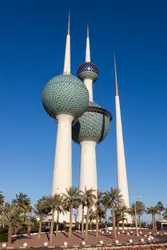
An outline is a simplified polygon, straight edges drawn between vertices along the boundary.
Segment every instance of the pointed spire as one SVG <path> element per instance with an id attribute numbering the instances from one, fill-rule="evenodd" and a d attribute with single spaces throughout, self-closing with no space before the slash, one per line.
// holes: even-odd
<path id="1" fill-rule="evenodd" d="M 89 38 L 89 25 L 87 23 L 87 38 Z"/>
<path id="2" fill-rule="evenodd" d="M 70 35 L 70 11 L 69 9 L 68 22 L 68 33 L 66 34 Z"/>
<path id="3" fill-rule="evenodd" d="M 87 31 L 86 46 L 86 55 L 85 60 L 86 62 L 90 62 L 91 61 L 90 50 L 90 44 L 89 29 L 89 25 L 87 25 Z"/>
<path id="4" fill-rule="evenodd" d="M 115 95 L 118 96 L 119 95 L 118 92 L 118 82 L 117 73 L 116 62 L 116 58 L 114 53 L 114 74 L 115 88 Z"/>
<path id="5" fill-rule="evenodd" d="M 65 56 L 64 61 L 64 69 L 63 73 L 66 74 L 70 74 L 71 70 L 71 57 L 70 53 L 71 55 L 70 50 L 70 12 L 69 10 L 68 23 L 68 30 L 66 40 Z"/>

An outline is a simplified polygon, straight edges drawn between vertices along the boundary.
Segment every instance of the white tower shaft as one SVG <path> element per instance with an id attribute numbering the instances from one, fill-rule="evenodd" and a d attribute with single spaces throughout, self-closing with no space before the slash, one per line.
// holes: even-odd
<path id="1" fill-rule="evenodd" d="M 57 136 L 55 152 L 54 167 L 53 173 L 52 194 L 53 196 L 55 193 L 59 194 L 66 193 L 66 189 L 70 188 L 72 185 L 72 141 L 71 136 L 72 138 L 71 129 L 73 117 L 70 115 L 62 115 L 64 114 L 57 116 L 58 123 L 57 130 Z M 69 219 L 69 214 L 67 213 L 65 214 L 60 214 L 59 218 L 60 222 L 67 221 L 68 223 Z M 56 218 L 56 213 L 55 215 L 55 220 Z"/>
<path id="2" fill-rule="evenodd" d="M 72 153 L 71 126 L 73 118 L 71 115 L 61 115 L 57 116 L 58 123 L 57 130 L 57 135 L 55 153 L 54 166 L 53 177 L 52 192 L 52 196 L 56 193 L 64 193 L 66 192 L 66 188 L 68 188 L 72 186 Z"/>
<path id="3" fill-rule="evenodd" d="M 72 185 L 72 131 L 71 127 L 72 127 L 73 116 L 65 114 L 61 114 L 56 117 L 58 121 L 57 130 L 57 136 L 55 154 L 54 164 L 53 177 L 52 191 L 52 195 L 56 194 L 66 193 L 66 189 L 70 188 Z M 64 74 L 70 74 L 70 16 L 69 14 L 68 25 L 68 32 L 66 42 L 66 46 L 64 64 Z M 69 222 L 69 212 L 64 215 L 60 214 L 59 221 L 61 222 L 65 221 Z M 55 212 L 55 220 L 56 218 L 57 214 Z"/>
<path id="4" fill-rule="evenodd" d="M 80 143 L 81 149 L 80 171 L 79 188 L 79 190 L 84 191 L 86 186 L 86 189 L 90 189 L 97 190 L 98 188 L 97 177 L 96 158 L 96 142 L 92 141 L 84 141 Z M 89 28 L 87 25 L 87 30 L 86 49 L 86 55 L 85 60 L 86 62 L 90 62 L 91 57 L 90 52 L 90 45 L 89 32 Z M 84 82 L 88 90 L 89 94 L 89 101 L 93 101 L 93 97 L 92 80 L 90 79 L 85 79 Z M 82 217 L 82 207 L 80 206 L 78 210 L 77 221 L 81 223 Z M 84 213 L 86 214 L 86 207 Z"/>
<path id="5" fill-rule="evenodd" d="M 96 159 L 96 142 L 92 141 L 84 141 L 80 143 L 81 147 L 81 155 L 80 170 L 79 189 L 79 190 L 84 191 L 86 186 L 86 189 L 90 189 L 97 190 L 97 178 Z M 80 206 L 78 210 L 78 214 L 77 219 L 78 222 L 81 222 L 82 218 L 82 207 Z M 86 210 L 85 213 L 86 215 Z"/>
<path id="6" fill-rule="evenodd" d="M 127 178 L 126 165 L 124 148 L 123 135 L 122 126 L 121 113 L 120 108 L 120 104 L 118 92 L 118 85 L 116 69 L 116 63 L 114 58 L 114 62 L 115 80 L 115 96 L 116 116 L 116 142 L 117 162 L 117 174 L 118 188 L 123 196 L 124 204 L 128 207 L 130 206 L 129 201 L 128 183 Z M 128 223 L 131 223 L 131 216 L 127 214 L 126 215 Z"/>
<path id="7" fill-rule="evenodd" d="M 83 81 L 88 90 L 89 94 L 89 101 L 92 101 L 93 103 L 93 87 L 92 80 L 90 79 L 84 79 L 84 81 Z"/>

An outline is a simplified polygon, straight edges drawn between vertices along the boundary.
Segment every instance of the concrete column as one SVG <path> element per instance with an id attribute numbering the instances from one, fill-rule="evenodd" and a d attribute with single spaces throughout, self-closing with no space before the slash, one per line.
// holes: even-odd
<path id="1" fill-rule="evenodd" d="M 52 192 L 52 196 L 56 193 L 65 193 L 66 189 L 72 186 L 72 140 L 71 129 L 73 117 L 70 115 L 63 115 L 63 114 L 57 116 L 58 123 L 57 128 L 57 136 L 55 153 L 54 166 L 53 177 Z"/>
<path id="2" fill-rule="evenodd" d="M 96 142 L 92 141 L 84 141 L 80 143 L 81 147 L 81 155 L 80 170 L 79 189 L 79 190 L 84 191 L 86 186 L 87 189 L 92 189 L 96 190 L 98 189 L 97 178 L 96 159 Z M 79 206 L 77 220 L 79 222 L 81 222 L 82 218 L 82 208 L 80 207 Z M 86 210 L 85 213 L 86 215 Z"/>
<path id="3" fill-rule="evenodd" d="M 123 135 L 122 126 L 121 116 L 120 105 L 119 96 L 117 95 L 115 96 L 116 114 L 116 142 L 117 160 L 117 172 L 118 190 L 119 188 L 123 197 L 124 202 L 127 207 L 130 207 L 129 200 L 128 183 L 127 178 L 126 165 L 124 149 Z M 131 216 L 127 214 L 126 216 L 127 218 L 127 222 L 130 223 L 132 222 Z"/>
<path id="4" fill-rule="evenodd" d="M 89 94 L 89 101 L 92 101 L 93 103 L 93 87 L 92 80 L 90 79 L 86 79 L 85 78 L 84 83 L 86 86 L 88 90 Z"/>
<path id="5" fill-rule="evenodd" d="M 52 194 L 53 195 L 56 193 L 60 194 L 62 193 L 66 193 L 66 188 L 68 188 L 72 186 L 72 140 L 71 129 L 73 117 L 70 115 L 63 115 L 63 114 L 57 116 L 58 123 L 57 128 L 57 136 L 55 152 L 54 167 L 53 173 Z M 67 221 L 68 223 L 69 219 L 69 213 L 67 213 L 63 215 L 61 213 L 59 218 L 60 222 Z M 55 221 L 56 219 L 56 212 L 55 214 Z"/>

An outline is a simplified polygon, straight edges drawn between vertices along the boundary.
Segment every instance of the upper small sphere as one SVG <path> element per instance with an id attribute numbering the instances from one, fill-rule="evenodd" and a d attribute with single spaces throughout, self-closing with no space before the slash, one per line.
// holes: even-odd
<path id="1" fill-rule="evenodd" d="M 89 103 L 89 95 L 88 91 L 86 87 L 81 80 L 74 76 L 72 75 L 63 74 L 56 76 L 50 80 L 48 82 L 45 86 L 42 93 L 42 102 L 44 107 L 46 111 L 52 118 L 56 119 L 57 115 L 64 114 L 68 114 L 72 115 L 75 119 L 79 118 L 85 111 L 88 107 Z"/>
<path id="2" fill-rule="evenodd" d="M 79 118 L 77 122 L 73 124 L 72 129 L 72 138 L 75 142 L 79 143 L 83 141 L 93 141 L 97 143 L 98 143 L 104 140 L 108 133 L 110 126 L 110 122 L 112 118 L 110 113 L 102 108 L 94 102 L 89 102 L 89 106 L 86 112 Z"/>
<path id="3" fill-rule="evenodd" d="M 81 64 L 78 69 L 77 72 L 78 77 L 82 80 L 82 81 L 86 79 L 91 79 L 94 83 L 97 80 L 99 71 L 98 70 L 97 66 L 94 63 L 90 62 L 86 62 L 82 64 Z"/>

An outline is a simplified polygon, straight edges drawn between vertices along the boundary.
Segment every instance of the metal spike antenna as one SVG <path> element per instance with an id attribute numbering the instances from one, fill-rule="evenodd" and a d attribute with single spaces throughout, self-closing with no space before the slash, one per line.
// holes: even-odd
<path id="1" fill-rule="evenodd" d="M 66 34 L 70 35 L 70 12 L 69 10 L 68 21 L 68 33 Z"/>
<path id="2" fill-rule="evenodd" d="M 70 45 L 70 13 L 69 11 L 68 22 L 68 28 L 66 40 L 65 56 L 64 61 L 64 69 L 63 73 L 66 74 L 70 74 L 71 72 L 71 60 Z"/>
<path id="3" fill-rule="evenodd" d="M 87 25 L 87 31 L 86 46 L 86 53 L 85 62 L 90 62 L 91 61 L 90 50 L 90 44 L 89 29 L 89 25 Z"/>
<path id="4" fill-rule="evenodd" d="M 89 39 L 89 25 L 87 23 L 87 36 Z"/>
<path id="5" fill-rule="evenodd" d="M 114 74 L 115 88 L 115 95 L 118 96 L 119 95 L 118 92 L 118 82 L 117 73 L 116 62 L 116 58 L 114 53 Z"/>

